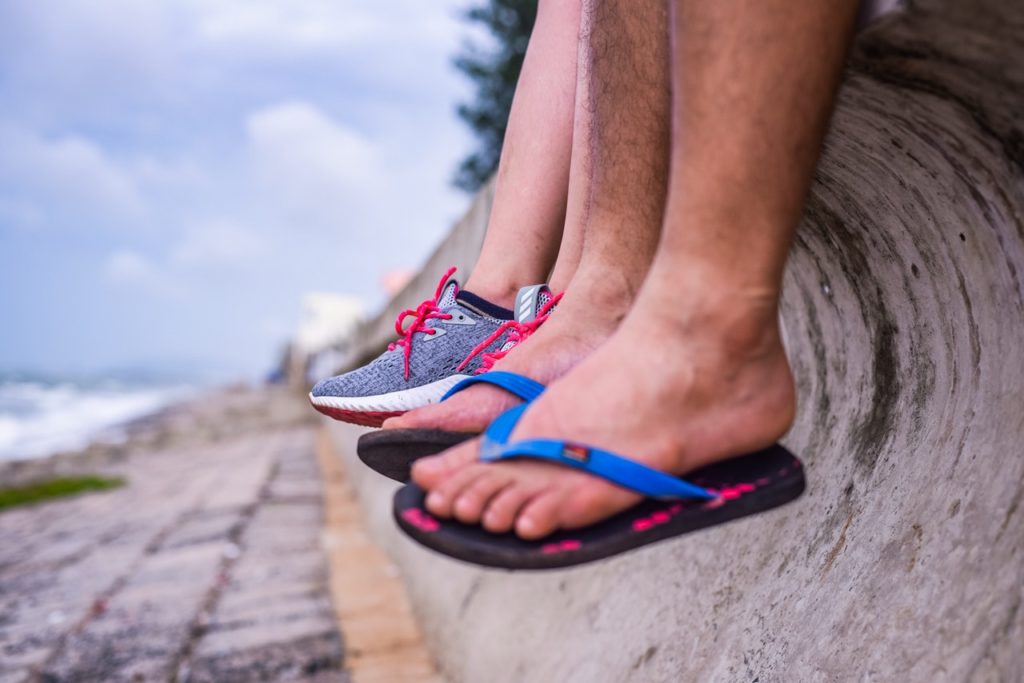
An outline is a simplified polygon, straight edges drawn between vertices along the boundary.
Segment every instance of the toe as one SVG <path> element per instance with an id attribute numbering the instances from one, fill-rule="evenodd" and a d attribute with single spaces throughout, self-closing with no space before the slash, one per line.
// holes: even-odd
<path id="1" fill-rule="evenodd" d="M 406 412 L 399 416 L 388 418 L 382 425 L 383 429 L 411 429 L 432 428 L 437 425 L 439 414 L 443 416 L 444 412 L 440 404 L 432 404 Z"/>
<path id="2" fill-rule="evenodd" d="M 511 479 L 490 467 L 490 471 L 486 472 L 474 480 L 472 484 L 464 488 L 453 504 L 454 515 L 458 520 L 468 524 L 474 524 L 480 521 L 484 510 L 493 497 L 498 494 L 511 483 Z"/>
<path id="3" fill-rule="evenodd" d="M 478 461 L 479 442 L 475 439 L 458 445 L 438 455 L 425 457 L 416 461 L 412 468 L 412 479 L 420 486 L 427 489 L 436 489 L 444 481 L 469 465 Z"/>
<path id="4" fill-rule="evenodd" d="M 426 498 L 426 505 L 429 511 L 440 517 L 447 518 L 452 516 L 454 503 L 465 489 L 473 484 L 475 480 L 486 472 L 481 466 L 464 468 L 444 480 L 436 487 L 430 490 Z"/>
<path id="5" fill-rule="evenodd" d="M 558 511 L 563 496 L 555 490 L 549 490 L 530 500 L 521 510 L 515 521 L 515 532 L 522 538 L 526 540 L 535 540 L 548 535 L 558 528 Z"/>
<path id="6" fill-rule="evenodd" d="M 640 501 L 641 497 L 620 487 L 583 475 L 578 482 L 565 482 L 571 492 L 566 495 L 557 515 L 559 528 L 578 528 L 594 524 L 630 507 Z"/>
<path id="7" fill-rule="evenodd" d="M 523 485 L 515 484 L 504 488 L 491 499 L 483 515 L 483 527 L 493 533 L 505 533 L 511 531 L 520 509 L 537 493 Z"/>

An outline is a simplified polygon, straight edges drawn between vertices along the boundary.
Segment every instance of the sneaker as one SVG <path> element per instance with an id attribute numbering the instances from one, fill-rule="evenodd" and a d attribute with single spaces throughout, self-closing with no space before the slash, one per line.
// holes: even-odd
<path id="1" fill-rule="evenodd" d="M 520 289 L 515 303 L 516 319 L 501 326 L 507 331 L 504 342 L 498 350 L 482 351 L 481 362 L 473 374 L 480 374 L 491 370 L 495 362 L 506 356 L 514 347 L 520 344 L 530 336 L 546 321 L 562 298 L 563 293 L 554 295 L 546 285 L 534 285 Z"/>
<path id="2" fill-rule="evenodd" d="M 541 310 L 552 298 L 546 286 L 539 285 L 523 288 L 517 298 L 516 312 L 497 306 L 470 292 L 460 290 L 452 267 L 441 279 L 433 297 L 399 315 L 395 327 L 400 337 L 385 352 L 367 365 L 342 375 L 321 381 L 314 386 L 309 397 L 315 409 L 335 419 L 364 426 L 379 427 L 386 419 L 438 401 L 459 381 L 488 368 L 509 350 L 514 337 L 522 338 L 522 331 L 533 326 Z"/>

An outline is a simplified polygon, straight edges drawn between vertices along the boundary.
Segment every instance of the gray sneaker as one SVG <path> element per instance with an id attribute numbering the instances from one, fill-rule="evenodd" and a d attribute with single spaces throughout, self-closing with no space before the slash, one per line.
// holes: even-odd
<path id="1" fill-rule="evenodd" d="M 364 426 L 379 427 L 385 419 L 439 401 L 452 386 L 473 374 L 488 369 L 495 354 L 500 354 L 510 341 L 509 337 L 521 324 L 519 320 L 534 320 L 540 308 L 550 301 L 550 292 L 543 285 L 524 288 L 517 299 L 516 313 L 495 305 L 467 291 L 460 291 L 452 268 L 442 278 L 433 298 L 425 301 L 416 308 L 404 311 L 395 323 L 400 336 L 385 352 L 367 365 L 342 375 L 319 381 L 308 396 L 315 409 L 335 419 Z"/>

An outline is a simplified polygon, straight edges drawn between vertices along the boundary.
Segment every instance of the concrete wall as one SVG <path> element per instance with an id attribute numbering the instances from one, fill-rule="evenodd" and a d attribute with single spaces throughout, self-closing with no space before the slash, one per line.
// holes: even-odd
<path id="1" fill-rule="evenodd" d="M 355 429 L 334 425 L 376 533 L 402 570 L 428 637 L 447 674 L 458 681 L 1022 681 L 1024 672 L 1024 233 L 1024 6 L 1010 1 L 985 3 L 923 3 L 883 19 L 860 35 L 786 278 L 783 316 L 801 397 L 797 423 L 784 442 L 808 464 L 809 489 L 802 501 L 781 510 L 584 568 L 539 574 L 515 574 L 472 568 L 428 553 L 399 536 L 389 518 L 391 485 L 354 462 Z"/>

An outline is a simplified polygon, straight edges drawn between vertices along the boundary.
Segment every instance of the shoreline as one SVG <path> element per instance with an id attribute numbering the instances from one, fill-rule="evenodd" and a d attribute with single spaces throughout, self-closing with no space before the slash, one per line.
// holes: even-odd
<path id="1" fill-rule="evenodd" d="M 213 440 L 243 433 L 248 430 L 260 431 L 289 425 L 315 422 L 316 415 L 304 416 L 288 405 L 295 402 L 295 394 L 280 386 L 254 386 L 242 382 L 198 390 L 195 394 L 162 406 L 154 411 L 102 429 L 82 448 L 59 450 L 47 455 L 0 461 L 0 487 L 14 487 L 27 485 L 51 478 L 103 473 L 138 452 Z M 266 411 L 268 419 L 261 425 L 245 418 L 245 409 L 230 407 L 236 405 L 253 405 L 251 416 Z M 224 405 L 229 406 L 227 420 L 219 413 Z M 254 406 L 266 397 L 272 406 Z M 110 438 L 110 433 L 117 431 L 117 438 Z"/>

